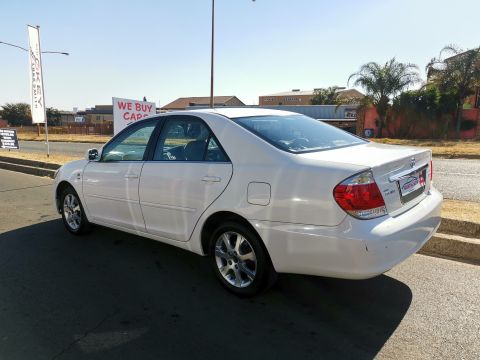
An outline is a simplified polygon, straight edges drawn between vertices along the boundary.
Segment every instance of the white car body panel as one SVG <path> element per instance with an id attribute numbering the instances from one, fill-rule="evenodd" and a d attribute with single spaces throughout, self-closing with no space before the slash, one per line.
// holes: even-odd
<path id="1" fill-rule="evenodd" d="M 93 222 L 98 222 L 130 228 L 140 231 L 145 231 L 145 226 L 139 202 L 138 189 L 143 162 L 126 162 L 89 162 L 85 167 L 83 173 L 83 196 L 85 200 L 84 204 L 88 208 L 90 216 Z"/>
<path id="2" fill-rule="evenodd" d="M 147 233 L 180 241 L 188 241 L 200 216 L 215 200 L 224 190 L 229 182 L 232 175 L 232 164 L 224 163 L 192 162 L 188 164 L 177 162 L 146 162 L 143 167 L 139 190 L 140 203 L 145 223 Z"/>
<path id="3" fill-rule="evenodd" d="M 431 151 L 371 143 L 325 151 L 297 154 L 282 151 L 225 117 L 294 114 L 275 110 L 244 108 L 224 108 L 212 110 L 181 111 L 154 116 L 187 115 L 199 117 L 210 127 L 230 159 L 231 163 L 141 161 L 132 164 L 77 161 L 64 165 L 58 172 L 54 188 L 63 182 L 68 182 L 75 188 L 84 206 L 87 218 L 94 223 L 137 234 L 205 255 L 201 239 L 205 223 L 214 214 L 225 211 L 236 214 L 250 223 L 263 241 L 277 271 L 357 279 L 370 277 L 383 273 L 415 252 L 429 239 L 439 226 L 442 197 L 431 185 L 429 180 L 422 195 L 405 204 L 401 203 L 395 182 L 390 181 L 391 177 L 407 168 L 411 158 L 415 157 L 418 166 L 429 166 Z M 372 171 L 385 200 L 389 215 L 370 220 L 359 220 L 347 215 L 333 199 L 333 188 L 346 178 L 369 169 Z M 138 174 L 139 178 L 124 178 L 132 172 Z M 212 181 L 201 181 L 208 176 Z"/>

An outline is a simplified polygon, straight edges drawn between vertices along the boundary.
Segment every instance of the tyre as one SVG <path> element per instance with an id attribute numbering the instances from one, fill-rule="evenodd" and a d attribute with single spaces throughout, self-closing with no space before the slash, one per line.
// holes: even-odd
<path id="1" fill-rule="evenodd" d="M 85 215 L 84 209 L 82 205 L 78 195 L 74 189 L 69 186 L 62 191 L 61 198 L 61 211 L 63 222 L 67 230 L 71 233 L 77 235 L 87 232 L 90 228 L 90 224 L 87 219 Z"/>
<path id="2" fill-rule="evenodd" d="M 210 240 L 209 256 L 214 271 L 223 286 L 233 293 L 239 296 L 246 297 L 253 296 L 266 289 L 273 283 L 276 278 L 276 274 L 269 257 L 266 251 L 262 245 L 261 240 L 257 234 L 242 224 L 234 222 L 228 222 L 221 225 L 214 231 Z"/>

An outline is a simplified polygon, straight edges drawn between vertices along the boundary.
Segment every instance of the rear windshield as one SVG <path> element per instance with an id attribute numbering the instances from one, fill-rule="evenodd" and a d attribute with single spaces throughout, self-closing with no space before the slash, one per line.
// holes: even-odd
<path id="1" fill-rule="evenodd" d="M 326 150 L 362 144 L 366 143 L 366 141 L 342 130 L 309 117 L 302 115 L 276 116 L 265 116 L 240 117 L 232 119 L 248 130 L 267 141 L 273 145 L 283 150 L 294 153 L 299 153 Z"/>

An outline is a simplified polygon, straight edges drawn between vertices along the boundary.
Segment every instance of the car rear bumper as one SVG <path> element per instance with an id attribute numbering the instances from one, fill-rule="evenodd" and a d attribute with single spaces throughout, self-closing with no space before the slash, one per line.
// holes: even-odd
<path id="1" fill-rule="evenodd" d="M 328 227 L 250 220 L 263 240 L 268 250 L 274 266 L 277 272 L 296 273 L 354 279 L 360 279 L 369 278 L 384 273 L 416 252 L 427 242 L 438 228 L 441 220 L 440 213 L 442 201 L 442 195 L 432 187 L 425 199 L 415 206 L 404 213 L 396 216 L 386 216 L 370 220 L 359 220 L 347 215 L 340 225 L 333 227 Z"/>

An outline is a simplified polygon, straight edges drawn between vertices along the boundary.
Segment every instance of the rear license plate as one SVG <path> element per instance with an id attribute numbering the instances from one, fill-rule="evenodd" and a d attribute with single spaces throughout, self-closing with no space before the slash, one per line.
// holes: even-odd
<path id="1" fill-rule="evenodd" d="M 398 181 L 398 184 L 400 191 L 402 202 L 407 202 L 411 200 L 419 195 L 424 192 L 426 184 L 426 179 L 425 181 L 426 174 L 426 170 L 422 170 L 415 173 L 409 175 L 409 176 Z"/>

